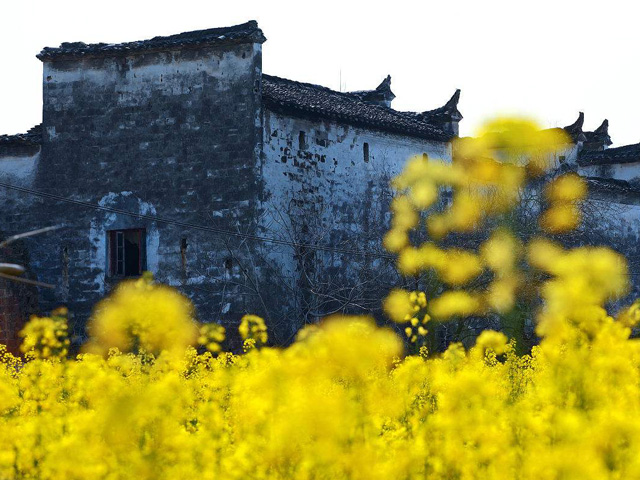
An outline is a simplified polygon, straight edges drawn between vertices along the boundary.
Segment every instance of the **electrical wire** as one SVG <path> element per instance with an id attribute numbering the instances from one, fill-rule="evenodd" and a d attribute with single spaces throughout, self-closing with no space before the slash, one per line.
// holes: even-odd
<path id="1" fill-rule="evenodd" d="M 389 254 L 365 252 L 353 249 L 342 249 L 328 246 L 300 243 L 269 237 L 238 232 L 224 229 L 168 219 L 152 215 L 136 213 L 117 208 L 104 206 L 85 201 L 77 200 L 54 194 L 35 190 L 10 184 L 4 182 L 0 182 L 0 187 L 62 202 L 111 213 L 115 213 L 165 224 L 196 230 L 210 232 L 222 236 L 229 236 L 268 243 L 312 250 L 366 257 L 380 258 L 390 260 L 395 260 L 395 256 Z M 638 276 L 640 273 L 632 272 L 628 272 L 627 276 Z"/>
<path id="2" fill-rule="evenodd" d="M 43 192 L 3 182 L 0 182 L 0 187 L 49 199 L 106 212 L 120 214 L 137 218 L 174 226 L 213 233 L 222 236 L 228 236 L 304 249 L 359 256 L 380 258 L 394 260 L 395 256 L 389 254 L 365 252 L 360 250 L 350 249 L 344 249 L 328 246 L 300 243 L 264 236 L 244 233 L 208 226 L 194 224 L 177 220 L 173 220 L 151 215 L 132 212 L 125 210 L 73 199 L 51 193 Z"/>

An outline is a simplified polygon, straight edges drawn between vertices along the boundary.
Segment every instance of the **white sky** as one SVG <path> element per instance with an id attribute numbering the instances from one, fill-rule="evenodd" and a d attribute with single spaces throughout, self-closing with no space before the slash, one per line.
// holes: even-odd
<path id="1" fill-rule="evenodd" d="M 227 26 L 255 18 L 268 39 L 263 48 L 263 68 L 266 73 L 340 89 L 340 74 L 346 90 L 374 89 L 387 74 L 391 74 L 395 109 L 420 111 L 441 106 L 457 88 L 461 88 L 462 135 L 470 135 L 483 119 L 497 113 L 517 113 L 532 116 L 547 126 L 563 126 L 573 122 L 581 109 L 586 115 L 585 129 L 592 130 L 608 117 L 614 145 L 640 142 L 640 27 L 640 2 L 629 0 L 535 0 L 451 0 L 342 1 L 156 0 L 0 0 L 0 133 L 21 133 L 41 121 L 41 63 L 33 56 L 45 46 L 57 46 L 64 41 L 105 42 L 118 43 L 212 27 Z"/>

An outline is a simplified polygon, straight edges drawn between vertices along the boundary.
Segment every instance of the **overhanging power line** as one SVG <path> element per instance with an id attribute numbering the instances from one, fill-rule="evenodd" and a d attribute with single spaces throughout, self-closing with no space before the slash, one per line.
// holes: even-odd
<path id="1" fill-rule="evenodd" d="M 265 236 L 236 232 L 230 230 L 164 218 L 153 215 L 144 214 L 132 212 L 122 209 L 100 205 L 89 202 L 73 199 L 59 195 L 35 190 L 3 182 L 0 182 L 0 186 L 7 189 L 61 202 L 102 211 L 119 214 L 164 224 L 177 226 L 194 230 L 204 231 L 216 234 L 222 236 L 233 237 L 268 243 L 312 250 L 366 257 L 373 257 L 394 260 L 395 256 L 389 254 L 365 252 L 360 250 L 350 249 L 344 249 L 328 246 L 294 242 Z"/>
<path id="2" fill-rule="evenodd" d="M 174 226 L 213 233 L 222 236 L 227 236 L 280 245 L 319 251 L 367 257 L 379 258 L 389 260 L 396 260 L 395 256 L 390 254 L 365 252 L 353 249 L 344 249 L 320 245 L 300 243 L 265 236 L 236 232 L 229 230 L 159 217 L 154 215 L 143 214 L 132 212 L 126 210 L 73 199 L 51 193 L 43 192 L 3 182 L 0 182 L 0 187 L 44 198 L 111 213 L 115 213 Z M 628 272 L 627 276 L 638 276 L 640 273 Z"/>

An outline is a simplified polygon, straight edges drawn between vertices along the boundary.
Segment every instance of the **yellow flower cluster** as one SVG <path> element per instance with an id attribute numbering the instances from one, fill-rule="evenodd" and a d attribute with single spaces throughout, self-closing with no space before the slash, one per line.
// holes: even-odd
<path id="1" fill-rule="evenodd" d="M 104 354 L 112 347 L 128 352 L 144 351 L 154 353 L 164 350 L 175 349 L 180 350 L 193 343 L 197 336 L 197 326 L 194 320 L 194 309 L 188 299 L 175 290 L 162 285 L 155 284 L 148 274 L 139 279 L 121 282 L 112 295 L 98 303 L 89 324 L 89 329 L 92 339 L 85 349 L 90 352 Z"/>
<path id="2" fill-rule="evenodd" d="M 566 251 L 559 245 L 548 240 L 538 239 L 531 242 L 528 254 L 530 263 L 541 270 L 552 276 L 542 287 L 542 297 L 546 303 L 538 318 L 538 335 L 547 335 L 552 332 L 555 338 L 564 340 L 567 335 L 562 332 L 569 332 L 568 323 L 577 324 L 584 331 L 593 335 L 600 329 L 602 324 L 612 320 L 602 306 L 607 302 L 621 297 L 628 290 L 628 270 L 625 258 L 605 247 L 581 247 Z"/>
<path id="3" fill-rule="evenodd" d="M 44 359 L 48 359 L 61 358 L 67 355 L 70 342 L 68 338 L 68 329 L 66 320 L 67 308 L 60 308 L 53 311 L 50 317 L 41 317 L 33 316 L 21 332 L 20 335 L 23 339 L 21 347 L 22 352 L 33 358 Z"/>
<path id="4" fill-rule="evenodd" d="M 572 478 L 586 480 L 633 478 L 640 476 L 640 343 L 629 339 L 629 326 L 611 319 L 589 332 L 570 322 L 571 342 L 561 343 L 550 333 L 531 355 L 517 356 L 503 334 L 486 330 L 469 351 L 455 343 L 441 356 L 402 356 L 402 341 L 391 331 L 379 328 L 367 317 L 333 317 L 301 334 L 299 340 L 286 349 L 262 348 L 244 356 L 200 354 L 188 347 L 181 356 L 172 349 L 155 355 L 111 352 L 107 357 L 86 353 L 73 360 L 30 359 L 24 363 L 0 350 L 0 479 L 92 479 L 101 478 L 172 479 L 176 478 L 231 479 L 360 479 L 364 480 L 447 479 L 509 479 Z"/>
<path id="5" fill-rule="evenodd" d="M 548 184 L 545 192 L 550 205 L 548 209 L 542 214 L 539 220 L 541 227 L 550 233 L 564 233 L 573 230 L 579 225 L 581 218 L 580 206 L 579 202 L 585 198 L 587 194 L 587 187 L 585 181 L 575 173 L 568 173 L 557 178 Z"/>
<path id="6" fill-rule="evenodd" d="M 221 345 L 225 339 L 225 328 L 221 325 L 212 323 L 202 325 L 199 330 L 198 344 L 204 346 L 209 351 L 213 353 L 218 353 L 222 351 L 222 347 Z"/>
<path id="7" fill-rule="evenodd" d="M 247 314 L 243 316 L 239 327 L 239 332 L 244 343 L 246 351 L 256 347 L 261 347 L 267 343 L 268 337 L 267 329 L 263 319 L 259 316 Z"/>
<path id="8" fill-rule="evenodd" d="M 488 122 L 480 131 L 478 137 L 460 139 L 455 142 L 453 160 L 449 163 L 421 156 L 413 158 L 393 183 L 398 193 L 391 206 L 393 215 L 391 228 L 384 239 L 385 248 L 398 255 L 397 266 L 401 274 L 414 276 L 426 271 L 434 271 L 442 282 L 451 289 L 430 301 L 429 313 L 439 320 L 491 313 L 507 314 L 514 308 L 518 291 L 526 282 L 519 265 L 523 260 L 524 246 L 504 225 L 497 227 L 477 251 L 440 247 L 436 242 L 445 240 L 448 234 L 479 232 L 489 219 L 498 219 L 515 208 L 519 196 L 532 180 L 538 180 L 549 168 L 557 148 L 564 148 L 569 141 L 564 131 L 559 129 L 541 130 L 533 121 L 506 118 Z M 544 231 L 551 233 L 564 233 L 577 227 L 580 221 L 580 204 L 587 192 L 585 181 L 576 174 L 565 174 L 548 183 L 544 192 L 549 207 L 540 217 L 539 222 Z M 473 291 L 461 289 L 485 273 L 490 273 L 488 287 Z M 411 243 L 412 232 L 418 231 L 423 225 L 432 239 L 417 246 Z M 390 306 L 386 310 L 389 316 L 396 321 L 405 314 L 400 303 L 396 313 Z M 438 205 L 438 199 L 443 192 L 450 192 L 453 200 Z M 425 225 L 420 223 L 426 217 Z"/>
<path id="9" fill-rule="evenodd" d="M 431 243 L 418 247 L 420 265 L 435 269 L 451 287 L 460 287 L 484 271 L 493 278 L 487 291 L 448 290 L 428 302 L 425 293 L 393 290 L 383 305 L 392 320 L 405 325 L 415 348 L 430 319 L 510 309 L 524 279 L 519 265 L 525 262 L 547 279 L 542 283 L 538 330 L 542 340 L 530 354 L 519 356 L 504 333 L 483 331 L 469 350 L 456 342 L 440 355 L 430 354 L 423 345 L 418 355 L 403 356 L 403 340 L 389 329 L 377 327 L 372 318 L 335 316 L 303 329 L 289 348 L 269 348 L 264 320 L 251 314 L 242 318 L 239 327 L 247 355 L 220 352 L 225 330 L 215 325 L 201 326 L 199 336 L 190 302 L 171 288 L 153 283 L 149 277 L 124 283 L 97 306 L 91 321 L 91 340 L 84 353 L 73 359 L 66 358 L 66 310 L 55 312 L 47 319 L 35 317 L 23 330 L 25 359 L 16 358 L 0 347 L 0 478 L 5 480 L 110 479 L 297 480 L 538 479 L 615 480 L 640 477 L 640 342 L 629 337 L 640 320 L 640 301 L 621 311 L 615 320 L 603 307 L 628 289 L 626 260 L 606 248 L 586 247 L 570 250 L 540 237 L 524 246 L 506 229 L 496 229 L 478 251 L 446 250 Z M 458 188 L 470 167 L 481 181 L 496 188 L 499 204 L 514 195 L 509 186 L 520 176 L 540 175 L 550 143 L 562 141 L 521 121 L 498 121 L 477 141 L 460 146 L 462 158 L 483 157 L 496 151 L 511 164 L 505 171 L 499 163 L 465 160 L 465 169 L 438 163 L 411 165 L 397 183 L 413 190 L 394 201 L 394 236 L 386 238 L 400 255 L 408 247 L 408 232 L 420 223 L 419 209 L 434 202 L 430 186 L 449 183 Z M 575 184 L 561 180 L 548 196 L 549 202 L 577 202 Z M 442 231 L 460 231 L 461 217 L 479 222 L 481 217 L 468 212 L 442 215 Z M 190 344 L 197 342 L 209 349 L 200 355 Z M 424 172 L 430 172 L 423 185 L 413 191 Z"/>
<path id="10" fill-rule="evenodd" d="M 425 337 L 429 331 L 425 328 L 431 317 L 426 312 L 427 302 L 426 295 L 422 292 L 409 292 L 399 289 L 394 289 L 384 301 L 383 308 L 394 321 L 398 323 L 407 323 L 404 332 L 411 343 L 415 343 L 421 337 Z"/>
<path id="11" fill-rule="evenodd" d="M 632 305 L 627 308 L 622 310 L 617 317 L 617 321 L 623 325 L 630 328 L 634 327 L 640 323 L 640 300 L 636 300 Z"/>

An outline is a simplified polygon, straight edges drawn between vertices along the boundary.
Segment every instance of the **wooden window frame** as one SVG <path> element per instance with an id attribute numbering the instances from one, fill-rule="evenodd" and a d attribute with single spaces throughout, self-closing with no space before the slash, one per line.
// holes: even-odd
<path id="1" fill-rule="evenodd" d="M 108 268 L 109 276 L 123 278 L 140 276 L 146 269 L 146 229 L 142 228 L 132 228 L 126 229 L 109 230 L 107 233 L 108 247 Z M 138 238 L 138 272 L 126 274 L 126 261 L 125 234 L 128 232 L 137 232 Z"/>

